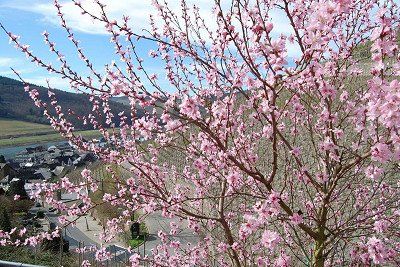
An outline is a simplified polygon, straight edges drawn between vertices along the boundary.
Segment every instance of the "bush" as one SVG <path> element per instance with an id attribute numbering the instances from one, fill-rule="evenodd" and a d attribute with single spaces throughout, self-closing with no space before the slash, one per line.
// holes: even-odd
<path id="1" fill-rule="evenodd" d="M 128 241 L 128 245 L 133 249 L 138 247 L 144 243 L 145 241 L 146 235 L 140 235 L 136 238 L 132 239 Z"/>
<path id="2" fill-rule="evenodd" d="M 10 232 L 12 228 L 12 226 L 10 218 L 9 213 L 6 209 L 2 209 L 0 212 L 0 230 L 1 230 L 5 231 Z"/>
<path id="3" fill-rule="evenodd" d="M 0 196 L 0 210 L 6 209 L 4 210 L 10 211 L 12 209 L 12 205 L 11 201 L 8 197 L 4 196 Z"/>
<path id="4" fill-rule="evenodd" d="M 8 196 L 12 196 L 18 195 L 23 199 L 28 197 L 27 193 L 24 187 L 25 183 L 23 180 L 19 179 L 19 180 L 11 182 L 8 190 L 7 193 Z"/>
<path id="5" fill-rule="evenodd" d="M 33 252 L 31 249 L 23 247 L 18 247 L 8 246 L 4 247 L 0 246 L 0 260 L 20 262 L 27 264 L 35 264 L 43 266 L 56 267 L 60 267 L 59 257 L 54 255 L 54 253 L 50 251 L 42 251 L 39 249 L 35 249 Z M 77 258 L 69 253 L 63 255 L 62 262 L 62 266 L 67 267 L 71 267 L 78 266 Z"/>
<path id="6" fill-rule="evenodd" d="M 33 205 L 33 201 L 26 199 L 21 199 L 23 200 L 15 201 L 13 206 L 12 209 L 14 213 L 27 213 Z"/>
<path id="7" fill-rule="evenodd" d="M 61 241 L 61 237 L 56 237 L 51 240 L 44 240 L 42 244 L 42 249 L 46 251 L 60 252 Z M 69 250 L 69 241 L 68 241 L 63 238 L 62 241 L 63 252 L 68 252 Z"/>

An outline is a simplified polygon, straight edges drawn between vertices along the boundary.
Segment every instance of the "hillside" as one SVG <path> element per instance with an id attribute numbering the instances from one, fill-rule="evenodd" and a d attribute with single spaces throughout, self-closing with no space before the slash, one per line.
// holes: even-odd
<path id="1" fill-rule="evenodd" d="M 0 76 L 0 118 L 5 118 L 35 123 L 48 124 L 47 120 L 43 115 L 42 110 L 38 109 L 23 88 L 23 83 L 16 80 Z M 92 111 L 92 106 L 86 95 L 71 93 L 59 90 L 55 90 L 56 96 L 65 114 L 67 114 L 68 109 L 73 110 L 77 116 L 82 116 L 87 115 Z M 110 105 L 112 111 L 116 114 L 121 111 L 126 110 L 125 114 L 129 114 L 129 107 L 117 102 L 111 102 Z M 91 127 L 82 124 L 76 116 L 67 115 L 67 118 L 79 129 L 87 129 Z M 47 89 L 41 86 L 31 85 L 31 86 L 39 91 L 42 100 L 49 103 L 49 99 L 47 95 Z M 118 126 L 119 122 L 116 115 L 116 125 Z M 101 121 L 105 121 L 102 117 Z"/>
<path id="2" fill-rule="evenodd" d="M 55 130 L 49 125 L 35 123 L 6 119 L 0 118 L 0 139 L 8 139 L 18 137 L 36 135 L 46 135 L 51 133 L 55 133 Z"/>
<path id="3" fill-rule="evenodd" d="M 0 118 L 0 148 L 43 143 L 61 141 L 65 140 L 62 136 L 48 125 L 15 120 L 7 119 Z M 97 138 L 101 135 L 97 130 L 84 130 L 75 132 L 75 134 L 80 135 L 88 139 L 93 138 Z M 1 149 L 0 150 L 0 154 L 2 154 Z"/>

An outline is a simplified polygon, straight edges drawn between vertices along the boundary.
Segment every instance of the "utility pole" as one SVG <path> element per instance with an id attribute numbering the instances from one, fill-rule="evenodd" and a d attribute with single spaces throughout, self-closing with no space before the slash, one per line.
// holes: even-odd
<path id="1" fill-rule="evenodd" d="M 147 256 L 146 255 L 145 252 L 146 254 L 146 249 L 145 251 L 146 245 L 146 240 L 147 234 L 145 233 L 143 234 L 144 238 L 143 253 L 143 257 Z"/>
<path id="2" fill-rule="evenodd" d="M 79 240 L 79 252 L 78 256 L 79 266 L 81 266 L 81 243 Z"/>
<path id="3" fill-rule="evenodd" d="M 85 218 L 87 230 L 87 231 L 91 230 L 89 228 L 87 217 L 86 215 Z"/>
<path id="4" fill-rule="evenodd" d="M 63 247 L 63 236 L 61 233 L 60 238 L 60 257 L 59 255 L 60 261 L 60 266 L 62 266 Z"/>

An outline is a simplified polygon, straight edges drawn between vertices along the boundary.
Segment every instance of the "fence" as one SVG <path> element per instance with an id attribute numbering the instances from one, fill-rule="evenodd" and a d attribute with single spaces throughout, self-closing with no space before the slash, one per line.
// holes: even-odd
<path id="1" fill-rule="evenodd" d="M 4 261 L 0 260 L 0 266 L 5 267 L 43 267 L 45 266 L 33 265 L 27 264 L 16 262 L 12 262 Z"/>

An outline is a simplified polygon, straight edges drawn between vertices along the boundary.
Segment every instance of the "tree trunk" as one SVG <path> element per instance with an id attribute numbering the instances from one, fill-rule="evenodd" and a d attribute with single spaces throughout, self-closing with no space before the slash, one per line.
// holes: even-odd
<path id="1" fill-rule="evenodd" d="M 323 267 L 324 265 L 324 261 L 323 252 L 325 243 L 324 240 L 320 239 L 315 241 L 313 254 L 312 261 L 312 267 Z"/>

